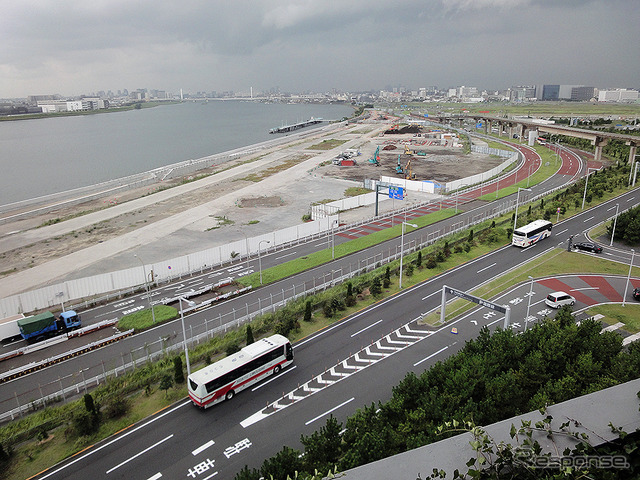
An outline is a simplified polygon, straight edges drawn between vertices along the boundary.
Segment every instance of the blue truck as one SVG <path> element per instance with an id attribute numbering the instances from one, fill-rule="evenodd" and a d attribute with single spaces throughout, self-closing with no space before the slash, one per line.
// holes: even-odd
<path id="1" fill-rule="evenodd" d="M 57 335 L 79 327 L 81 326 L 81 318 L 75 311 L 71 310 L 60 313 L 59 318 L 50 312 L 46 312 L 36 315 L 17 320 L 18 325 L 22 338 L 29 341 L 38 341 L 47 337 Z"/>

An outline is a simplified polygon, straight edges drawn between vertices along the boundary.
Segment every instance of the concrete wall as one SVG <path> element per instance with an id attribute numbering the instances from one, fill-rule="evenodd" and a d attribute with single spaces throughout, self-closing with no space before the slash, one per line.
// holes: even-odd
<path id="1" fill-rule="evenodd" d="M 337 226 L 338 215 L 330 215 L 318 220 L 297 225 L 269 233 L 167 260 L 132 268 L 64 282 L 0 299 L 0 317 L 4 318 L 11 315 L 43 309 L 57 308 L 62 300 L 66 307 L 75 300 L 103 295 L 109 292 L 127 291 L 145 284 L 145 272 L 150 275 L 152 270 L 155 283 L 165 283 L 182 276 L 212 268 L 232 259 L 232 252 L 234 257 L 240 259 L 249 255 L 257 254 L 260 242 L 267 240 L 269 244 L 262 243 L 262 251 L 272 250 L 308 237 L 316 236 Z"/>

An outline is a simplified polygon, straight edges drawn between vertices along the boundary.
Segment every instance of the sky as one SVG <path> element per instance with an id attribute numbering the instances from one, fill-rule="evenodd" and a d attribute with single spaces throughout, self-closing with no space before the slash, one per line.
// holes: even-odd
<path id="1" fill-rule="evenodd" d="M 165 90 L 172 93 L 206 91 L 260 92 L 278 88 L 280 92 L 378 91 L 388 86 L 412 89 L 433 85 L 443 88 L 465 85 L 492 90 L 521 85 L 550 84 L 586 85 L 601 88 L 640 88 L 640 0 L 169 0 L 0 0 L 0 98 L 16 98 L 39 94 L 81 95 L 101 91 L 143 88 Z"/>

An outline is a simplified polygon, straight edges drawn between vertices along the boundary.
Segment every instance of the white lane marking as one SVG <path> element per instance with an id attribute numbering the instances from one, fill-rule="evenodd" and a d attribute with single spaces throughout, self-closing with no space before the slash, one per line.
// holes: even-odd
<path id="1" fill-rule="evenodd" d="M 270 379 L 262 382 L 257 386 L 252 389 L 251 391 L 255 391 L 270 383 L 281 376 L 296 369 L 295 365 L 285 370 L 276 376 L 272 375 Z"/>
<path id="2" fill-rule="evenodd" d="M 149 480 L 156 480 L 162 477 L 162 475 L 159 471 L 158 473 L 148 479 Z"/>
<path id="3" fill-rule="evenodd" d="M 208 480 L 217 475 L 218 473 L 217 471 L 215 472 L 209 476 L 204 478 L 203 480 Z"/>
<path id="4" fill-rule="evenodd" d="M 215 444 L 216 443 L 212 440 L 209 441 L 191 452 L 193 456 L 197 456 L 197 455 L 211 446 Z"/>
<path id="5" fill-rule="evenodd" d="M 575 291 L 592 290 L 599 290 L 599 287 L 586 287 L 582 288 L 570 289 L 570 291 Z"/>
<path id="6" fill-rule="evenodd" d="M 79 456 L 74 460 L 51 472 L 41 478 L 43 480 L 57 473 L 87 457 L 118 441 L 139 430 L 172 413 L 176 410 L 184 406 L 191 404 L 191 400 L 189 400 L 169 410 L 147 422 L 133 429 L 129 430 L 122 435 L 90 451 L 85 455 Z"/>
<path id="7" fill-rule="evenodd" d="M 585 223 L 595 218 L 596 217 L 593 216 L 589 217 L 587 219 L 583 220 L 583 223 Z"/>
<path id="8" fill-rule="evenodd" d="M 428 360 L 438 354 L 449 348 L 449 346 L 446 346 L 444 347 L 430 355 L 425 358 L 414 364 L 414 367 Z"/>
<path id="9" fill-rule="evenodd" d="M 367 326 L 351 335 L 352 338 L 357 335 L 363 332 L 379 323 L 383 321 L 381 318 L 380 320 L 374 323 Z"/>
<path id="10" fill-rule="evenodd" d="M 305 425 L 308 425 L 321 418 L 329 414 L 345 405 L 349 403 L 355 399 L 353 396 L 352 398 L 331 409 L 312 419 L 306 422 Z"/>
<path id="11" fill-rule="evenodd" d="M 422 301 L 426 300 L 428 298 L 439 293 L 441 293 L 441 290 L 438 290 L 422 298 Z"/>
<path id="12" fill-rule="evenodd" d="M 559 235 L 568 231 L 568 229 L 565 229 L 561 231 L 555 233 L 556 236 Z"/>
<path id="13" fill-rule="evenodd" d="M 107 471 L 106 474 L 108 474 L 122 466 L 126 464 L 150 450 L 163 443 L 173 437 L 173 433 L 162 440 L 133 456 L 116 466 Z"/>
<path id="14" fill-rule="evenodd" d="M 280 259 L 293 255 L 297 253 L 295 250 L 294 252 L 290 253 L 277 257 L 273 258 L 277 260 Z"/>
<path id="15" fill-rule="evenodd" d="M 494 263 L 477 271 L 477 273 L 480 273 L 490 268 L 491 268 L 498 264 L 496 263 Z"/>
<path id="16" fill-rule="evenodd" d="M 500 321 L 503 321 L 505 317 L 501 317 L 488 324 L 486 325 L 489 326 L 490 326 Z"/>

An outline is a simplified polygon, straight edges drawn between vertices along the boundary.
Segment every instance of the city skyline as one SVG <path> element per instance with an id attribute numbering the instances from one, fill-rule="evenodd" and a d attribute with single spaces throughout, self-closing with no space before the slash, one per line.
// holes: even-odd
<path id="1" fill-rule="evenodd" d="M 30 95 L 59 93 L 64 96 L 126 88 L 133 90 L 149 85 L 168 92 L 229 91 L 268 91 L 274 87 L 286 92 L 375 91 L 388 84 L 417 89 L 429 84 L 444 88 L 472 84 L 480 90 L 547 83 L 594 86 L 600 88 L 637 88 L 640 71 L 636 50 L 640 34 L 634 23 L 639 9 L 633 0 L 574 0 L 559 2 L 548 0 L 403 0 L 396 2 L 366 0 L 312 2 L 308 0 L 264 2 L 206 2 L 202 0 L 146 2 L 124 2 L 120 0 L 87 3 L 76 0 L 38 0 L 5 5 L 0 22 L 0 33 L 6 47 L 0 54 L 0 98 L 21 98 Z"/>

